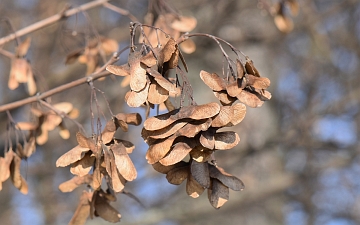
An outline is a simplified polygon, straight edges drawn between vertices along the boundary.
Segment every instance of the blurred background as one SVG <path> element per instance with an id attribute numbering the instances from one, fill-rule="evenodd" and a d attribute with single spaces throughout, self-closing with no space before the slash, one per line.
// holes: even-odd
<path id="1" fill-rule="evenodd" d="M 351 225 L 360 224 L 360 149 L 359 145 L 360 109 L 360 2 L 356 0 L 299 0 L 298 15 L 292 11 L 291 4 L 285 4 L 282 12 L 275 9 L 280 0 L 203 0 L 181 1 L 169 0 L 168 3 L 182 15 L 195 17 L 198 25 L 193 32 L 207 33 L 223 38 L 250 57 L 262 76 L 270 78 L 272 99 L 259 108 L 254 109 L 248 108 L 244 121 L 235 127 L 241 139 L 240 144 L 231 150 L 216 153 L 217 163 L 228 172 L 240 178 L 247 188 L 241 192 L 230 191 L 230 200 L 217 211 L 209 204 L 206 192 L 196 200 L 186 195 L 185 184 L 177 186 L 169 184 L 164 175 L 156 172 L 146 161 L 144 155 L 148 147 L 140 137 L 140 127 L 131 127 L 128 133 L 118 132 L 115 136 L 133 142 L 137 149 L 130 155 L 138 171 L 138 178 L 124 188 L 139 198 L 145 208 L 127 195 L 118 194 L 118 201 L 114 205 L 122 215 L 122 224 L 135 225 L 156 225 L 228 224 L 257 225 L 283 224 L 292 225 Z M 74 213 L 81 193 L 86 187 L 81 187 L 70 193 L 60 193 L 58 185 L 72 177 L 69 168 L 55 168 L 57 158 L 76 145 L 75 134 L 79 129 L 72 121 L 64 120 L 72 135 L 69 140 L 63 141 L 56 130 L 50 132 L 50 139 L 46 144 L 37 147 L 36 153 L 22 164 L 22 174 L 29 184 L 29 195 L 22 195 L 7 179 L 0 194 L 0 222 L 5 225 L 31 224 L 36 225 L 67 224 Z M 82 77 L 86 74 L 86 65 L 78 63 L 65 65 L 66 56 L 75 49 L 83 48 L 87 38 L 99 34 L 116 40 L 122 49 L 129 44 L 129 18 L 100 5 L 30 34 L 32 41 L 27 57 L 31 63 L 39 91 L 42 92 Z M 0 38 L 12 32 L 5 20 L 10 20 L 14 28 L 18 30 L 60 12 L 67 5 L 76 7 L 89 1 L 0 0 Z M 194 97 L 198 104 L 217 100 L 199 77 L 200 70 L 221 73 L 223 58 L 218 46 L 214 41 L 203 37 L 193 38 L 197 50 L 192 54 L 184 55 L 189 68 L 188 77 L 194 88 Z M 90 89 L 87 84 L 50 97 L 52 103 L 68 101 L 81 111 L 77 120 L 90 132 Z M 102 81 L 97 81 L 93 84 L 104 92 L 113 112 L 140 112 L 144 119 L 145 109 L 129 109 L 123 99 L 129 87 L 120 87 L 122 77 L 109 77 Z M 26 89 L 22 86 L 11 92 L 7 86 L 11 62 L 8 57 L 0 54 L 0 105 L 27 97 Z M 115 0 L 110 3 L 127 10 L 142 23 L 148 9 L 148 0 L 129 1 Z M 16 121 L 25 121 L 30 117 L 29 105 L 10 111 Z M 0 150 L 5 148 L 7 115 L 3 111 L 0 115 Z M 5 50 L 14 53 L 16 44 L 12 40 L 1 47 Z M 87 221 L 87 225 L 109 223 L 99 218 Z M 98 95 L 100 104 L 106 112 L 106 102 Z M 127 53 L 121 55 L 121 64 L 125 62 Z"/>

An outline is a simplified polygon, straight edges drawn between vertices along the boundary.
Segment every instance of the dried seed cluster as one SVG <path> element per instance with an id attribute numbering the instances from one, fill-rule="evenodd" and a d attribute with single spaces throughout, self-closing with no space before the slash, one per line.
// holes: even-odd
<path id="1" fill-rule="evenodd" d="M 101 134 L 97 137 L 86 137 L 80 133 L 76 134 L 78 145 L 61 156 L 56 163 L 56 167 L 63 167 L 71 165 L 70 172 L 76 176 L 71 179 L 59 185 L 59 189 L 64 192 L 70 192 L 82 184 L 86 184 L 92 187 L 93 191 L 92 200 L 87 202 L 88 205 L 94 205 L 95 210 L 93 214 L 111 222 L 117 222 L 120 217 L 119 213 L 109 205 L 107 197 L 104 197 L 104 193 L 101 189 L 101 184 L 104 177 L 108 185 L 108 192 L 112 194 L 123 191 L 126 182 L 134 180 L 138 174 L 128 154 L 132 153 L 134 146 L 131 142 L 115 138 L 114 135 L 119 127 L 126 132 L 128 129 L 128 124 L 137 125 L 141 124 L 141 118 L 139 114 L 135 113 L 126 114 L 120 113 L 108 121 Z M 75 213 L 74 218 L 81 217 L 84 215 Z M 106 208 L 112 209 L 109 212 Z M 113 214 L 119 216 L 115 218 Z M 79 205 L 82 204 L 80 199 Z M 114 210 L 117 212 L 114 214 Z M 94 171 L 90 174 L 88 173 Z"/>
<path id="2" fill-rule="evenodd" d="M 166 175 L 168 182 L 175 185 L 180 185 L 185 180 L 187 180 L 186 185 L 186 191 L 189 196 L 196 198 L 200 196 L 206 188 L 208 191 L 208 198 L 211 204 L 215 208 L 219 208 L 229 200 L 229 188 L 235 191 L 239 191 L 243 190 L 245 186 L 241 180 L 227 173 L 220 167 L 207 162 L 198 162 L 192 159 L 188 162 L 181 161 L 175 164 L 169 166 L 165 166 L 158 162 L 158 163 L 153 164 L 153 168 L 157 171 Z"/>
<path id="3" fill-rule="evenodd" d="M 17 189 L 19 189 L 22 194 L 28 194 L 28 186 L 26 180 L 22 176 L 20 172 L 21 164 L 21 159 L 26 159 L 32 155 L 35 151 L 35 139 L 36 138 L 32 137 L 22 145 L 19 143 L 17 143 L 15 151 L 11 148 L 5 152 L 4 157 L 0 157 L 0 192 L 2 189 L 2 182 L 4 182 L 10 177 L 13 184 Z"/>
<path id="4" fill-rule="evenodd" d="M 66 128 L 62 117 L 58 114 L 53 111 L 43 111 L 35 108 L 31 108 L 31 112 L 34 114 L 37 119 L 36 123 L 32 122 L 21 122 L 17 123 L 17 128 L 21 130 L 30 130 L 30 136 L 36 136 L 36 142 L 39 146 L 45 144 L 48 140 L 48 132 L 53 130 L 58 126 L 60 130 L 59 132 L 60 136 L 64 139 L 68 139 L 70 136 L 70 131 Z M 57 110 L 61 113 L 66 114 L 69 118 L 74 119 L 78 117 L 79 113 L 78 109 L 74 108 L 72 104 L 68 102 L 62 102 L 53 105 L 52 107 Z"/>
<path id="5" fill-rule="evenodd" d="M 241 122 L 246 113 L 246 108 L 244 104 L 238 103 L 231 106 L 221 106 L 217 103 L 209 103 L 202 105 L 192 105 L 183 107 L 158 116 L 148 118 L 144 123 L 144 127 L 142 131 L 142 136 L 149 146 L 146 156 L 148 163 L 153 164 L 154 168 L 167 175 L 169 182 L 173 184 L 180 184 L 184 179 L 188 178 L 187 190 L 189 195 L 193 197 L 197 197 L 203 192 L 206 187 L 209 191 L 210 201 L 215 208 L 219 208 L 225 201 L 222 200 L 222 192 L 228 193 L 228 185 L 217 181 L 210 182 L 209 166 L 214 167 L 215 166 L 207 164 L 213 152 L 217 150 L 227 150 L 232 148 L 238 144 L 240 139 L 237 133 L 231 131 L 221 132 L 217 132 L 220 128 L 233 126 Z M 190 161 L 187 163 L 181 161 L 190 156 Z M 199 167 L 204 167 L 202 172 L 197 172 Z M 236 178 L 231 178 L 237 180 L 242 186 L 242 182 Z M 191 188 L 196 188 L 195 192 L 190 191 Z M 210 190 L 215 190 L 212 195 Z M 243 189 L 241 188 L 234 188 L 237 190 Z M 191 171 L 189 166 L 191 163 Z"/>
<path id="6" fill-rule="evenodd" d="M 245 104 L 251 107 L 260 107 L 265 101 L 270 100 L 271 96 L 270 92 L 264 90 L 270 86 L 270 80 L 264 77 L 260 77 L 258 70 L 254 67 L 253 63 L 248 57 L 244 66 L 237 58 L 236 63 L 236 68 L 237 72 L 236 76 L 229 76 L 228 79 L 221 77 L 215 73 L 211 74 L 205 71 L 200 71 L 200 76 L 204 83 L 208 86 L 213 90 L 214 94 L 220 101 L 222 105 L 229 105 L 233 104 L 237 100 L 239 100 Z"/>
<path id="7" fill-rule="evenodd" d="M 105 64 L 105 56 L 117 51 L 119 47 L 116 40 L 100 36 L 98 38 L 90 40 L 87 45 L 83 48 L 76 50 L 68 55 L 66 59 L 66 64 L 71 64 L 78 60 L 81 64 L 86 64 L 87 68 L 87 75 L 91 74 L 100 67 L 102 60 Z"/>
<path id="8" fill-rule="evenodd" d="M 173 38 L 170 38 L 164 47 L 158 47 L 148 51 L 131 51 L 129 55 L 128 62 L 125 64 L 120 66 L 114 65 L 109 65 L 106 69 L 115 75 L 128 77 L 131 90 L 125 94 L 125 100 L 130 107 L 138 107 L 142 105 L 146 102 L 153 104 L 160 104 L 166 102 L 169 96 L 176 96 L 181 94 L 181 89 L 168 78 L 168 71 L 177 67 L 179 59 L 181 55 L 176 42 Z"/>
<path id="9" fill-rule="evenodd" d="M 30 46 L 31 40 L 30 38 L 27 38 L 24 42 L 20 43 L 15 52 L 15 55 L 13 59 L 12 57 L 11 63 L 11 67 L 10 74 L 8 82 L 8 85 L 9 89 L 13 90 L 19 87 L 19 83 L 26 83 L 28 88 L 27 90 L 29 94 L 30 95 L 34 95 L 36 93 L 37 89 L 32 70 L 31 66 L 27 59 L 25 57 L 27 53 Z"/>

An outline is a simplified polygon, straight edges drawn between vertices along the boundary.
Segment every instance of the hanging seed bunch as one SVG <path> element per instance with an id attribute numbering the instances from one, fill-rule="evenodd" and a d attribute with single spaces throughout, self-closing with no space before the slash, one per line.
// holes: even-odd
<path id="1" fill-rule="evenodd" d="M 113 65 L 109 65 L 106 69 L 110 72 L 116 75 L 129 77 L 130 91 L 126 93 L 125 100 L 130 107 L 137 107 L 141 106 L 145 103 L 156 104 L 161 104 L 169 101 L 168 100 L 169 96 L 177 96 L 181 94 L 181 89 L 177 86 L 175 82 L 169 79 L 169 70 L 177 67 L 178 65 L 179 57 L 182 57 L 177 44 L 173 38 L 168 37 L 168 41 L 163 47 L 160 45 L 155 48 L 151 48 L 147 45 L 144 45 L 139 51 L 135 51 L 135 47 L 131 48 L 127 63 L 121 66 Z M 132 25 L 134 30 L 136 25 Z"/>
<path id="2" fill-rule="evenodd" d="M 142 136 L 149 147 L 146 156 L 147 161 L 159 172 L 167 174 L 168 181 L 172 184 L 181 184 L 187 177 L 187 192 L 191 197 L 196 198 L 206 189 L 208 189 L 210 203 L 216 208 L 220 207 L 228 200 L 228 188 L 238 191 L 243 189 L 243 183 L 237 178 L 224 172 L 221 168 L 208 163 L 211 159 L 213 152 L 220 150 L 228 150 L 234 147 L 239 143 L 240 139 L 237 133 L 231 131 L 221 132 L 217 132 L 220 128 L 233 126 L 241 122 L 244 117 L 246 112 L 246 108 L 244 104 L 238 103 L 231 106 L 221 106 L 217 103 L 209 103 L 202 105 L 195 105 L 185 106 L 161 115 L 149 118 L 144 123 L 144 127 L 142 131 Z M 210 166 L 214 171 L 220 170 L 222 174 L 237 183 L 236 184 L 222 183 L 210 176 L 209 171 Z M 189 162 L 182 161 L 189 157 Z"/>
<path id="3" fill-rule="evenodd" d="M 214 73 L 211 74 L 205 71 L 200 71 L 200 76 L 204 83 L 213 90 L 214 94 L 220 101 L 222 105 L 231 105 L 237 100 L 249 106 L 254 108 L 259 107 L 266 101 L 271 99 L 271 93 L 265 90 L 267 88 L 270 86 L 270 80 L 265 77 L 261 77 L 258 71 L 255 67 L 252 61 L 247 56 L 246 59 L 245 66 L 240 60 L 236 59 L 236 69 L 237 73 L 233 76 L 229 76 L 228 80 L 224 77 L 220 77 L 218 74 Z"/>
<path id="4" fill-rule="evenodd" d="M 24 42 L 20 43 L 16 49 L 15 54 L 11 61 L 11 67 L 10 74 L 8 82 L 8 85 L 9 89 L 13 90 L 17 88 L 18 88 L 19 84 L 22 83 L 26 83 L 27 85 L 27 90 L 29 94 L 30 95 L 34 95 L 36 93 L 37 89 L 32 70 L 32 68 L 28 60 L 25 58 L 31 43 L 31 38 L 28 37 Z"/>
<path id="5" fill-rule="evenodd" d="M 26 159 L 32 155 L 35 151 L 36 146 L 35 145 L 35 139 L 36 138 L 32 137 L 28 140 L 24 140 L 26 141 L 22 144 L 18 143 L 17 142 L 15 152 L 11 146 L 8 151 L 5 152 L 4 157 L 0 157 L 0 192 L 2 189 L 2 182 L 4 182 L 10 177 L 13 184 L 22 194 L 28 194 L 28 186 L 26 181 L 20 172 L 21 164 L 22 159 Z"/>
<path id="6" fill-rule="evenodd" d="M 126 133 L 129 124 L 138 125 L 141 123 L 141 116 L 136 113 L 125 114 L 121 112 L 109 120 L 99 136 L 86 137 L 80 133 L 76 135 L 78 144 L 59 158 L 56 163 L 57 167 L 71 166 L 69 171 L 76 176 L 71 179 L 59 185 L 59 189 L 63 192 L 70 192 L 82 184 L 86 184 L 92 188 L 92 194 L 83 194 L 78 207 L 79 211 L 83 210 L 84 201 L 86 206 L 92 208 L 85 213 L 75 213 L 73 217 L 72 221 L 85 220 L 89 216 L 99 216 L 108 221 L 113 222 L 118 222 L 121 216 L 109 203 L 109 201 L 115 201 L 115 193 L 122 192 L 127 181 L 131 181 L 135 179 L 137 175 L 136 170 L 128 154 L 132 153 L 134 146 L 131 142 L 115 138 L 114 135 L 119 127 Z M 108 190 L 105 192 L 100 188 L 104 178 L 108 186 Z M 74 222 L 69 224 L 78 224 Z"/>
<path id="7" fill-rule="evenodd" d="M 87 68 L 87 76 L 94 72 L 99 68 L 102 62 L 105 63 L 107 56 L 118 50 L 119 46 L 116 40 L 100 36 L 100 37 L 90 40 L 85 47 L 74 51 L 69 54 L 66 58 L 66 64 L 71 64 L 77 61 L 82 64 L 86 64 Z"/>

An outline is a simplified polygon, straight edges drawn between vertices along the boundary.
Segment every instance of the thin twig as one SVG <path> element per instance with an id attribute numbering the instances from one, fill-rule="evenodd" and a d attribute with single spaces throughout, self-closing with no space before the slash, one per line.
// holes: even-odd
<path id="1" fill-rule="evenodd" d="M 8 42 L 13 40 L 18 37 L 20 37 L 27 34 L 50 25 L 61 20 L 61 19 L 69 17 L 81 11 L 85 11 L 103 4 L 109 1 L 110 0 L 96 0 L 82 5 L 76 8 L 71 9 L 64 12 L 61 12 L 57 14 L 40 21 L 24 28 L 16 32 L 2 38 L 0 38 L 0 46 Z"/>
<path id="2" fill-rule="evenodd" d="M 103 6 L 122 15 L 126 16 L 131 20 L 134 22 L 137 21 L 139 21 L 136 17 L 127 10 L 121 8 L 113 5 L 107 2 L 103 4 Z"/>

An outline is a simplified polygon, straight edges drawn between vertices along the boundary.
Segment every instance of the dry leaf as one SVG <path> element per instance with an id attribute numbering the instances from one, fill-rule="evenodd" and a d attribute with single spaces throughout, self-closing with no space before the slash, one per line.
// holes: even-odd
<path id="1" fill-rule="evenodd" d="M 102 37 L 100 38 L 101 42 L 101 47 L 105 54 L 108 55 L 112 53 L 117 51 L 119 47 L 119 46 L 116 40 L 108 38 Z"/>
<path id="2" fill-rule="evenodd" d="M 110 142 L 114 137 L 114 135 L 117 129 L 117 127 L 113 119 L 112 119 L 108 121 L 107 122 L 104 128 L 104 129 L 101 134 L 101 138 L 102 142 L 106 144 Z"/>

